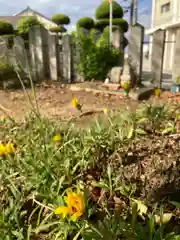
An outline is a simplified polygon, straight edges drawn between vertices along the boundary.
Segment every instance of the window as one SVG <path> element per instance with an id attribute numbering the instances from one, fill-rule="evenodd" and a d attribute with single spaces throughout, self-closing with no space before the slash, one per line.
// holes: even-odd
<path id="1" fill-rule="evenodd" d="M 161 13 L 165 13 L 169 11 L 170 11 L 170 2 L 167 3 L 162 5 L 161 6 Z"/>

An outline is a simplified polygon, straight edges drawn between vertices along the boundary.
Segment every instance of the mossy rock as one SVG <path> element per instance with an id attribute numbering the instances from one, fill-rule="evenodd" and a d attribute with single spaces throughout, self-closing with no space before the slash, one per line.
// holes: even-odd
<path id="1" fill-rule="evenodd" d="M 96 17 L 96 19 L 101 20 L 99 19 L 109 18 L 109 1 L 107 0 L 103 0 L 101 4 L 97 7 L 95 15 Z M 113 17 L 116 18 L 122 18 L 123 16 L 123 10 L 119 4 L 115 1 L 113 0 L 112 3 L 113 13 Z"/>

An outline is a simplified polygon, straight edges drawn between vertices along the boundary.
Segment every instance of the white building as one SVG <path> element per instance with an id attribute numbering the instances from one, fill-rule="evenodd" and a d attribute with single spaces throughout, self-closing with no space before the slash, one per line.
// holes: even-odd
<path id="1" fill-rule="evenodd" d="M 180 0 L 152 0 L 152 13 L 151 28 L 146 31 L 146 34 L 150 35 L 150 42 L 154 43 L 153 42 L 153 35 L 152 35 L 156 30 L 161 29 L 166 30 L 166 35 L 164 57 L 164 70 L 171 71 L 172 69 L 174 57 L 174 47 L 176 39 L 176 32 L 179 27 L 180 29 Z M 152 48 L 152 44 L 150 44 L 150 50 L 149 48 L 150 56 L 151 58 Z"/>

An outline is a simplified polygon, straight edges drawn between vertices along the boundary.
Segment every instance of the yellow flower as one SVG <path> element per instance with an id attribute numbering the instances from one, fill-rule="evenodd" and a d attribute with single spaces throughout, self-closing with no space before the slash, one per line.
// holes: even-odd
<path id="1" fill-rule="evenodd" d="M 158 88 L 156 88 L 154 92 L 157 97 L 159 97 L 161 94 L 161 90 Z"/>
<path id="2" fill-rule="evenodd" d="M 2 116 L 1 117 L 1 121 L 4 122 L 5 122 L 6 119 L 4 115 Z"/>
<path id="3" fill-rule="evenodd" d="M 0 156 L 5 156 L 10 155 L 15 153 L 15 151 L 14 144 L 10 143 L 9 143 L 5 145 L 4 144 L 0 144 Z"/>
<path id="4" fill-rule="evenodd" d="M 0 156 L 4 156 L 5 154 L 5 148 L 4 144 L 1 143 L 0 146 Z"/>
<path id="5" fill-rule="evenodd" d="M 105 115 L 107 115 L 108 111 L 107 107 L 106 109 L 105 107 L 104 110 L 103 110 Z"/>
<path id="6" fill-rule="evenodd" d="M 127 90 L 126 91 L 130 89 L 130 82 L 125 82 L 121 84 L 123 85 L 121 86 L 125 89 L 123 90 Z"/>
<path id="7" fill-rule="evenodd" d="M 76 108 L 81 111 L 81 107 L 82 108 L 80 104 L 78 99 L 76 98 L 78 97 L 74 97 L 72 101 L 72 105 L 75 109 Z"/>
<path id="8" fill-rule="evenodd" d="M 63 138 L 59 135 L 57 135 L 53 137 L 53 141 L 56 142 L 60 142 L 62 139 Z"/>
<path id="9" fill-rule="evenodd" d="M 8 143 L 8 145 L 7 143 L 5 147 L 6 151 L 5 149 L 6 155 L 9 154 L 14 154 L 15 152 L 14 144 L 12 143 Z"/>
<path id="10" fill-rule="evenodd" d="M 62 215 L 63 219 L 64 218 L 68 216 L 69 216 L 72 221 L 75 221 L 84 214 L 85 209 L 84 202 L 83 194 L 82 193 L 68 192 L 67 193 L 67 198 L 65 195 L 64 199 L 67 206 L 61 206 L 56 209 L 55 212 L 56 215 Z"/>

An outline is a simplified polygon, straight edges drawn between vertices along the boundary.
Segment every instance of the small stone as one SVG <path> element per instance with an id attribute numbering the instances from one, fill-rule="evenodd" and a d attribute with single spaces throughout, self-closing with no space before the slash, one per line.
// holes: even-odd
<path id="1" fill-rule="evenodd" d="M 106 78 L 104 83 L 107 84 L 110 82 L 110 78 L 108 77 Z"/>
<path id="2" fill-rule="evenodd" d="M 140 89 L 135 91 L 133 90 L 129 92 L 129 97 L 134 100 L 136 101 L 141 100 L 145 100 L 149 99 L 151 95 L 152 95 L 154 90 L 152 89 L 154 88 L 142 88 Z"/>
<path id="3" fill-rule="evenodd" d="M 116 83 L 120 83 L 120 78 L 122 73 L 122 69 L 124 68 L 120 67 L 113 67 L 111 70 L 111 77 L 110 78 L 111 82 Z"/>

